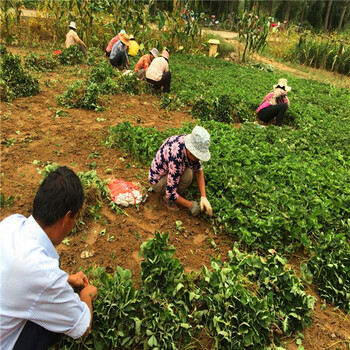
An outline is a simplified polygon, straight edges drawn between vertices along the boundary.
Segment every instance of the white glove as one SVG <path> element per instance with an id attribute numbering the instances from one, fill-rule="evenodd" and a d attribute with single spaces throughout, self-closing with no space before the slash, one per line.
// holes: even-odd
<path id="1" fill-rule="evenodd" d="M 204 211 L 205 208 L 206 213 L 210 216 L 212 216 L 212 208 L 209 202 L 206 197 L 201 197 L 200 203 L 200 207 L 201 211 Z"/>

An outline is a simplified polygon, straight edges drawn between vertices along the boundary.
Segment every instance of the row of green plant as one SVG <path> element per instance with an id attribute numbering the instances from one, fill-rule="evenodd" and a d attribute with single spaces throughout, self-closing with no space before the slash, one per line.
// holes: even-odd
<path id="1" fill-rule="evenodd" d="M 14 55 L 10 53 L 6 53 L 5 55 L 1 56 L 1 71 L 0 86 L 1 100 L 10 101 L 14 98 L 19 97 L 31 96 L 37 94 L 40 90 L 39 83 L 38 79 L 34 77 L 29 73 L 25 71 L 22 65 L 19 55 Z"/>
<path id="2" fill-rule="evenodd" d="M 347 75 L 350 73 L 350 44 L 348 41 L 344 40 L 338 35 L 324 35 L 322 36 L 314 34 L 308 31 L 302 34 L 295 31 L 295 27 L 290 30 L 279 32 L 269 37 L 268 47 L 267 51 L 277 58 L 295 63 L 336 72 Z"/>
<path id="3" fill-rule="evenodd" d="M 170 55 L 170 68 L 172 72 L 171 93 L 175 95 L 179 105 L 187 105 L 192 107 L 199 101 L 192 114 L 200 119 L 208 119 L 208 114 L 221 114 L 230 115 L 232 120 L 240 122 L 247 121 L 254 121 L 256 117 L 256 110 L 264 97 L 273 87 L 281 76 L 279 72 L 267 72 L 254 67 L 236 65 L 221 59 L 187 55 Z M 315 81 L 299 79 L 287 73 L 283 73 L 283 77 L 287 78 L 292 89 L 288 94 L 291 105 L 285 116 L 284 123 L 299 128 L 312 126 L 320 130 L 333 133 L 332 128 L 347 127 L 339 125 L 338 118 L 348 118 L 348 106 L 350 102 L 349 89 L 341 89 Z M 225 101 L 224 111 L 220 111 L 221 107 L 214 107 L 219 98 Z M 340 137 L 344 139 L 345 133 L 340 132 Z M 204 105 L 210 106 L 209 110 L 205 109 Z M 230 96 L 228 100 L 221 96 Z M 213 108 L 219 110 L 213 112 Z M 338 143 L 337 138 L 334 143 Z"/>
<path id="4" fill-rule="evenodd" d="M 329 233 L 321 236 L 318 243 L 313 250 L 311 259 L 308 262 L 308 267 L 313 276 L 313 281 L 317 287 L 321 297 L 331 303 L 339 306 L 349 313 L 350 313 L 350 252 L 349 237 L 347 237 L 343 234 L 335 233 Z"/>
<path id="5" fill-rule="evenodd" d="M 240 253 L 237 244 L 229 254 L 229 262 L 223 263 L 215 258 L 211 261 L 211 270 L 204 266 L 202 272 L 198 275 L 184 273 L 184 267 L 179 260 L 174 258 L 175 248 L 168 245 L 169 234 L 162 234 L 156 231 L 154 237 L 141 245 L 140 255 L 144 260 L 141 264 L 141 285 L 138 290 L 133 286 L 131 272 L 118 267 L 114 275 L 108 274 L 102 268 L 90 269 L 86 272 L 91 283 L 97 286 L 100 295 L 94 304 L 94 318 L 92 331 L 87 338 L 74 341 L 67 337 L 60 344 L 60 349 L 93 349 L 136 348 L 141 345 L 146 349 L 166 349 L 193 348 L 202 337 L 209 338 L 213 349 L 271 349 L 280 343 L 280 335 L 289 335 L 310 324 L 315 298 L 306 294 L 304 288 L 294 272 L 286 268 L 286 261 L 276 254 L 270 255 L 265 259 L 255 254 Z"/>
<path id="6" fill-rule="evenodd" d="M 101 60 L 98 64 L 93 66 L 89 76 L 86 81 L 78 80 L 68 86 L 66 90 L 62 95 L 58 96 L 58 104 L 70 108 L 79 108 L 99 110 L 103 109 L 103 104 L 102 95 L 108 95 L 117 94 L 122 91 L 132 95 L 139 93 L 146 88 L 145 84 L 138 81 L 135 74 L 128 74 L 124 75 L 120 71 L 115 69 L 107 60 Z"/>
<path id="7" fill-rule="evenodd" d="M 330 38 L 326 41 L 324 40 L 320 40 L 316 37 L 305 34 L 299 38 L 299 42 L 294 45 L 286 55 L 286 58 L 291 61 L 313 67 L 325 69 L 347 75 L 350 75 L 350 45 L 342 42 L 339 42 Z"/>
<path id="8" fill-rule="evenodd" d="M 323 144 L 313 146 L 313 139 L 309 140 L 304 130 L 281 129 L 272 127 L 262 130 L 250 123 L 238 130 L 221 123 L 210 122 L 202 124 L 211 132 L 211 159 L 205 166 L 207 190 L 219 223 L 229 233 L 238 235 L 241 240 L 254 247 L 276 248 L 294 250 L 301 245 L 308 247 L 312 239 L 317 237 L 323 232 L 334 230 L 345 232 L 349 229 L 349 223 L 345 219 L 349 214 L 348 204 L 350 199 L 348 155 L 343 155 L 337 150 L 325 149 Z M 135 127 L 129 123 L 124 123 L 110 129 L 110 135 L 105 141 L 106 147 L 117 147 L 129 151 L 135 159 L 149 164 L 164 139 L 172 134 L 187 133 L 191 131 L 191 125 L 178 130 L 168 130 L 162 133 L 154 129 Z"/>
<path id="9" fill-rule="evenodd" d="M 62 52 L 57 55 L 53 53 L 44 53 L 40 54 L 32 52 L 24 57 L 24 68 L 19 55 L 14 55 L 6 50 L 6 46 L 1 44 L 1 78 L 0 82 L 1 94 L 1 100 L 10 101 L 14 98 L 21 97 L 32 96 L 40 92 L 40 84 L 38 79 L 26 70 L 42 71 L 46 72 L 56 70 L 59 64 L 66 65 L 76 65 L 85 62 L 91 65 L 96 64 L 96 62 L 101 56 L 101 52 L 96 52 L 96 50 L 88 50 L 89 56 L 85 61 L 84 55 L 79 51 L 77 46 L 73 45 L 67 49 L 59 50 Z M 78 104 L 80 107 L 93 104 L 89 100 L 94 93 L 90 88 L 86 98 L 87 102 Z"/>

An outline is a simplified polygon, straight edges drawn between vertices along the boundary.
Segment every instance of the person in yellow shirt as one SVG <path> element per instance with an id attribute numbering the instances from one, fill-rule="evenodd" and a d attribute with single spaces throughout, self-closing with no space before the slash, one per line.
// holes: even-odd
<path id="1" fill-rule="evenodd" d="M 128 54 L 128 55 L 133 56 L 135 56 L 140 52 L 142 56 L 143 54 L 138 43 L 136 42 L 135 38 L 132 34 L 129 36 L 130 44 Z"/>

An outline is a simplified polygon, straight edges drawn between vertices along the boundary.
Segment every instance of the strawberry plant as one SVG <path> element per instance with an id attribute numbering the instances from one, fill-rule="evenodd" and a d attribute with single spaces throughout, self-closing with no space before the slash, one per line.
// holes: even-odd
<path id="1" fill-rule="evenodd" d="M 32 52 L 24 57 L 25 62 L 24 67 L 25 65 L 25 68 L 34 70 L 39 71 L 50 71 L 54 70 L 57 66 L 57 61 L 53 54 L 39 54 Z"/>
<path id="2" fill-rule="evenodd" d="M 85 85 L 83 81 L 77 79 L 72 85 L 68 86 L 67 90 L 61 95 L 57 97 L 58 104 L 70 108 L 98 109 L 101 108 L 100 104 L 99 91 L 99 87 L 96 83 L 92 82 L 87 85 Z"/>
<path id="3" fill-rule="evenodd" d="M 317 287 L 319 295 L 331 303 L 343 308 L 346 312 L 350 312 L 350 248 L 349 241 L 343 233 L 329 233 L 322 236 L 312 249 L 312 256 L 308 263 L 308 267 L 313 275 L 313 280 Z"/>
<path id="4" fill-rule="evenodd" d="M 8 52 L 6 46 L 2 43 L 0 43 L 0 57 L 1 57 L 7 54 Z"/>
<path id="5" fill-rule="evenodd" d="M 207 101 L 202 98 L 200 98 L 194 102 L 191 112 L 193 116 L 206 121 L 210 120 L 214 120 L 219 122 L 230 123 L 234 121 L 233 114 L 233 105 L 228 95 L 223 95 L 214 98 L 212 101 Z"/>
<path id="6" fill-rule="evenodd" d="M 217 347 L 221 349 L 264 349 L 272 320 L 268 307 L 266 298 L 261 299 L 257 297 L 252 289 L 253 287 L 246 284 L 240 275 L 228 266 L 224 265 L 217 261 L 212 261 L 210 270 L 203 266 L 203 277 L 201 281 L 201 287 L 203 298 L 203 310 L 198 312 L 198 316 L 202 316 L 202 322 L 207 325 L 211 336 L 216 339 Z"/>
<path id="7" fill-rule="evenodd" d="M 184 266 L 174 257 L 175 251 L 174 247 L 168 245 L 169 233 L 165 234 L 156 231 L 154 237 L 141 245 L 140 253 L 143 257 L 140 287 L 137 291 L 133 285 L 130 271 L 117 267 L 115 274 L 107 274 L 103 268 L 90 269 L 86 271 L 89 281 L 98 288 L 99 296 L 94 303 L 94 316 L 93 327 L 88 337 L 74 341 L 66 336 L 59 345 L 63 349 L 106 349 L 119 348 L 128 349 L 142 347 L 148 349 L 179 349 L 188 346 L 204 327 L 218 349 L 266 349 L 267 343 L 279 341 L 275 333 L 283 334 L 278 325 L 282 323 L 286 334 L 290 334 L 308 324 L 313 303 L 313 298 L 305 294 L 299 281 L 292 272 L 286 269 L 284 260 L 277 256 L 264 259 L 254 254 L 241 253 L 236 244 L 227 264 L 213 258 L 210 270 L 204 266 L 202 274 L 195 279 L 184 273 Z"/>
<path id="8" fill-rule="evenodd" d="M 347 135 L 338 132 L 339 143 L 332 133 L 325 134 L 316 128 L 314 135 L 301 129 L 292 132 L 288 129 L 278 128 L 269 128 L 258 131 L 255 125 L 249 124 L 238 130 L 221 123 L 209 122 L 203 125 L 211 132 L 211 160 L 204 164 L 208 195 L 211 201 L 217 219 L 216 224 L 228 233 L 236 235 L 250 247 L 267 249 L 274 248 L 283 251 L 293 251 L 301 245 L 306 247 L 324 231 L 332 229 L 349 229 L 349 222 L 343 219 L 349 216 L 349 188 L 345 179 L 349 176 L 345 169 L 348 149 L 344 149 L 340 142 Z M 150 163 L 164 139 L 171 135 L 191 132 L 191 125 L 178 130 L 168 130 L 163 133 L 156 130 L 133 126 L 129 123 L 124 123 L 110 129 L 110 135 L 104 143 L 110 147 L 119 147 L 130 152 L 137 160 Z M 335 141 L 334 145 L 331 149 L 322 147 L 331 134 Z"/>
<path id="9" fill-rule="evenodd" d="M 60 63 L 64 65 L 68 65 L 71 66 L 79 64 L 83 62 L 84 60 L 84 55 L 79 49 L 77 45 L 72 45 L 68 48 L 63 49 L 59 56 Z"/>
<path id="10" fill-rule="evenodd" d="M 40 89 L 38 80 L 28 73 L 24 71 L 21 62 L 19 55 L 14 55 L 9 53 L 1 57 L 1 70 L 2 74 L 1 79 L 1 96 L 6 100 L 17 97 L 31 96 L 39 93 Z"/>
<path id="11" fill-rule="evenodd" d="M 267 298 L 270 311 L 275 323 L 282 332 L 289 336 L 297 330 L 301 330 L 307 326 L 310 326 L 312 313 L 316 299 L 307 295 L 302 284 L 294 272 L 286 267 L 286 260 L 274 252 L 270 253 L 264 258 L 256 254 L 240 252 L 236 243 L 233 249 L 229 254 L 230 259 L 229 264 L 232 269 L 240 273 L 258 288 L 258 296 Z"/>

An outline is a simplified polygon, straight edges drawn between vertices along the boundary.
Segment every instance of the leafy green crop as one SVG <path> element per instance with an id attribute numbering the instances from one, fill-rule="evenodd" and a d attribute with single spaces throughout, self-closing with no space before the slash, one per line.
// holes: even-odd
<path id="1" fill-rule="evenodd" d="M 56 58 L 55 58 L 53 54 L 39 54 L 32 52 L 25 56 L 25 68 L 30 69 L 37 71 L 50 71 L 54 70 L 57 66 L 58 63 Z"/>
<path id="2" fill-rule="evenodd" d="M 336 234 L 329 233 L 320 237 L 316 245 L 312 248 L 313 254 L 307 265 L 313 274 L 313 280 L 317 287 L 321 297 L 334 304 L 343 308 L 345 311 L 350 312 L 350 245 L 344 234 L 340 233 Z"/>
<path id="3" fill-rule="evenodd" d="M 0 43 L 0 57 L 1 57 L 7 54 L 8 52 L 6 46 L 2 43 Z"/>
<path id="4" fill-rule="evenodd" d="M 240 129 L 216 122 L 208 122 L 203 124 L 211 133 L 211 160 L 204 164 L 207 192 L 216 216 L 216 224 L 228 233 L 236 235 L 249 246 L 267 249 L 274 248 L 283 251 L 293 251 L 302 245 L 306 247 L 323 232 L 331 230 L 349 230 L 349 223 L 346 219 L 350 214 L 350 194 L 349 149 L 337 141 L 334 133 L 323 134 L 317 129 L 312 133 L 308 130 L 271 127 L 260 129 L 253 124 L 247 124 Z M 136 159 L 150 164 L 159 147 L 166 138 L 172 135 L 191 132 L 193 126 L 188 125 L 181 129 L 167 130 L 163 133 L 153 129 L 132 126 L 129 122 L 110 128 L 110 135 L 104 143 L 109 147 L 119 147 L 130 152 Z M 346 132 L 338 130 L 338 140 L 346 140 Z M 331 136 L 335 141 L 332 148 L 324 147 Z"/>
<path id="5" fill-rule="evenodd" d="M 243 253 L 239 251 L 237 243 L 232 250 L 234 251 L 229 252 L 230 261 L 228 263 L 233 270 L 243 275 L 249 282 L 254 284 L 258 290 L 257 294 L 261 297 L 266 297 L 270 308 L 270 313 L 274 318 L 277 325 L 286 335 L 290 335 L 297 330 L 301 330 L 311 324 L 311 317 L 316 299 L 307 295 L 302 284 L 293 271 L 287 268 L 286 264 L 286 260 L 274 252 L 270 253 L 264 258 L 254 254 Z"/>
<path id="6" fill-rule="evenodd" d="M 84 54 L 79 50 L 78 45 L 72 45 L 68 48 L 63 49 L 59 56 L 60 63 L 64 65 L 68 65 L 71 66 L 79 64 L 83 62 L 84 60 Z"/>
<path id="7" fill-rule="evenodd" d="M 234 121 L 240 121 L 238 120 L 234 120 L 233 113 L 233 105 L 228 95 L 221 95 L 223 96 L 213 98 L 213 101 L 207 101 L 202 97 L 195 101 L 192 108 L 191 112 L 193 116 L 206 121 L 210 120 L 214 120 L 219 122 L 230 123 Z"/>
<path id="8" fill-rule="evenodd" d="M 99 92 L 99 87 L 96 83 L 92 82 L 85 86 L 84 81 L 78 80 L 71 84 L 67 89 L 62 95 L 58 96 L 58 104 L 70 108 L 101 109 L 100 103 Z"/>
<path id="9" fill-rule="evenodd" d="M 39 85 L 39 81 L 28 73 L 25 72 L 21 64 L 21 60 L 19 55 L 13 55 L 9 53 L 1 57 L 1 97 L 5 100 L 10 100 L 13 98 L 18 97 L 31 96 L 37 94 L 40 90 Z"/>
<path id="10" fill-rule="evenodd" d="M 186 275 L 182 264 L 174 258 L 175 248 L 168 245 L 169 234 L 162 234 L 156 231 L 154 237 L 141 245 L 140 253 L 143 257 L 140 287 L 137 291 L 133 285 L 130 271 L 119 268 L 113 275 L 108 274 L 101 268 L 89 269 L 86 273 L 91 283 L 98 288 L 99 296 L 94 303 L 94 319 L 92 329 L 88 337 L 75 341 L 67 337 L 60 342 L 60 349 L 112 349 L 117 348 L 130 349 L 142 346 L 146 349 L 178 349 L 193 345 L 193 340 L 204 330 L 218 349 L 266 349 L 267 342 L 279 342 L 276 332 L 284 334 L 277 326 L 283 322 L 285 334 L 290 334 L 309 323 L 314 298 L 306 295 L 299 281 L 291 271 L 286 270 L 284 260 L 278 257 L 269 257 L 266 261 L 254 254 L 241 253 L 236 245 L 230 256 L 230 262 L 224 264 L 217 260 L 212 260 L 212 270 L 204 267 L 201 275 L 196 277 L 191 274 Z"/>

